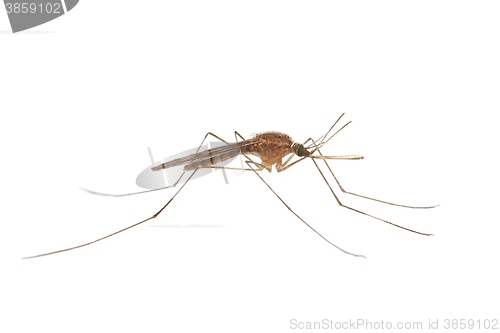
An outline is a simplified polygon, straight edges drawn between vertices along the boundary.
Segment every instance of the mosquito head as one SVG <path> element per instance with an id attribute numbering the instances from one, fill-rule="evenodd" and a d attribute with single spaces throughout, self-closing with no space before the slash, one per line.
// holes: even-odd
<path id="1" fill-rule="evenodd" d="M 303 144 L 299 143 L 294 143 L 292 147 L 294 151 L 295 154 L 300 157 L 309 157 L 310 155 L 309 151 L 305 148 Z"/>

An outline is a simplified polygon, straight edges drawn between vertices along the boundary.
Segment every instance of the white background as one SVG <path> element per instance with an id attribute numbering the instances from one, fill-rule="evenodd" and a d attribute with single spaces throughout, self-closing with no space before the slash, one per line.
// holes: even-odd
<path id="1" fill-rule="evenodd" d="M 117 1 L 82 1 L 65 16 L 23 33 L 11 34 L 7 15 L 0 9 L 0 82 L 2 194 L 1 225 L 1 326 L 1 331 L 50 332 L 291 332 L 290 320 L 307 321 L 365 319 L 374 322 L 422 321 L 437 320 L 443 329 L 445 319 L 499 319 L 498 254 L 498 122 L 500 81 L 499 4 L 494 2 L 385 2 L 211 1 L 197 2 Z M 230 176 L 227 186 L 219 173 L 189 183 L 159 218 L 85 248 L 28 261 L 19 258 L 82 244 L 151 216 L 174 194 L 173 190 L 124 198 L 101 198 L 78 190 L 79 186 L 110 193 L 136 192 L 135 176 L 149 164 L 148 145 L 158 159 L 197 146 L 208 130 L 232 141 L 234 129 L 246 136 L 269 129 L 290 134 L 296 141 L 319 137 L 345 112 L 342 122 L 354 121 L 322 150 L 327 154 L 364 154 L 363 161 L 337 161 L 330 164 L 347 190 L 403 204 L 442 206 L 428 210 L 413 210 L 374 203 L 340 194 L 342 202 L 407 227 L 435 234 L 431 237 L 416 235 L 339 207 L 310 160 L 303 162 L 281 174 L 264 172 L 265 179 L 300 216 L 333 242 L 347 250 L 368 256 L 366 260 L 345 255 L 324 242 L 286 209 L 255 175 Z M 205 228 L 187 228 L 192 224 L 209 226 Z"/>

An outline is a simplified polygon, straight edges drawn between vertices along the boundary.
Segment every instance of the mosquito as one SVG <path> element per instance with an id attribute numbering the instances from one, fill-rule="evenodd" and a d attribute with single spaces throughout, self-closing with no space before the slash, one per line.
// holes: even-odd
<path id="1" fill-rule="evenodd" d="M 319 150 L 352 121 L 350 121 L 332 134 L 333 129 L 344 115 L 344 112 L 323 136 L 314 141 L 311 136 L 303 143 L 294 142 L 291 137 L 283 133 L 273 131 L 256 134 L 252 139 L 246 139 L 236 131 L 234 131 L 236 142 L 230 143 L 210 132 L 206 134 L 196 153 L 154 166 L 151 170 L 156 171 L 178 166 L 184 166 L 182 174 L 173 185 L 157 189 L 125 194 L 109 194 L 83 189 L 88 192 L 98 195 L 118 197 L 138 194 L 176 187 L 186 172 L 192 171 L 191 175 L 164 206 L 152 216 L 134 224 L 93 241 L 76 246 L 47 253 L 21 258 L 28 259 L 46 256 L 76 249 L 92 244 L 115 235 L 158 217 L 183 189 L 198 169 L 207 168 L 252 171 L 264 183 L 286 208 L 315 233 L 325 241 L 339 250 L 349 255 L 366 258 L 365 256 L 346 251 L 333 243 L 316 230 L 296 213 L 287 204 L 258 173 L 264 169 L 271 173 L 273 164 L 277 172 L 282 172 L 302 161 L 308 159 L 312 161 L 337 202 L 339 206 L 386 223 L 410 232 L 426 236 L 434 235 L 410 229 L 343 204 L 330 185 L 323 172 L 318 165 L 317 160 L 322 160 L 325 164 L 342 192 L 351 195 L 394 206 L 417 209 L 427 209 L 434 208 L 440 205 L 428 206 L 412 206 L 397 204 L 365 196 L 347 191 L 343 188 L 327 162 L 327 160 L 359 160 L 365 157 L 358 155 L 325 156 Z M 246 165 L 239 168 L 217 166 L 217 163 L 239 156 L 244 156 Z M 209 135 L 223 142 L 226 145 L 199 152 L 202 146 Z M 258 157 L 261 161 L 260 163 L 253 160 L 250 155 Z M 291 163 L 293 157 L 299 158 Z"/>

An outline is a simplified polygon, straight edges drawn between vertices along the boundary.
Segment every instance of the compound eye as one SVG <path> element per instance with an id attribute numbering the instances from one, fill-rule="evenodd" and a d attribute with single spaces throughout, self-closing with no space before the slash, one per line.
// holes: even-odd
<path id="1" fill-rule="evenodd" d="M 305 149 L 303 145 L 301 144 L 298 149 L 298 156 L 301 157 L 305 156 Z"/>

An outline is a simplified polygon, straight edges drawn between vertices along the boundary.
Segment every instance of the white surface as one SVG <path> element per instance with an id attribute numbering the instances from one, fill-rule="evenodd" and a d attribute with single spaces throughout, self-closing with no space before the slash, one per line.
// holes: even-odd
<path id="1" fill-rule="evenodd" d="M 421 321 L 426 329 L 429 320 L 438 320 L 442 329 L 446 319 L 499 319 L 498 256 L 498 128 L 500 60 L 498 4 L 442 2 L 403 4 L 399 2 L 356 3 L 201 2 L 177 4 L 159 2 L 83 1 L 67 15 L 20 35 L 2 34 L 0 97 L 3 182 L 1 305 L 3 331 L 100 332 L 118 331 L 167 332 L 290 332 L 290 320 L 341 322 L 362 319 L 378 322 Z M 234 129 L 245 135 L 273 129 L 290 134 L 297 142 L 320 135 L 345 111 L 344 121 L 354 121 L 323 149 L 328 154 L 364 154 L 364 161 L 339 161 L 332 164 L 345 189 L 386 200 L 416 205 L 441 204 L 437 209 L 420 211 L 375 204 L 341 195 L 343 201 L 365 211 L 417 230 L 434 233 L 435 237 L 418 236 L 338 207 L 311 162 L 305 161 L 281 174 L 264 174 L 266 180 L 308 222 L 341 248 L 368 256 L 366 260 L 348 256 L 327 245 L 288 211 L 253 174 L 231 178 L 227 186 L 218 173 L 189 184 L 158 219 L 85 248 L 43 258 L 20 261 L 21 257 L 81 244 L 144 219 L 160 209 L 174 191 L 112 200 L 80 192 L 78 185 L 115 194 L 137 190 L 134 178 L 149 162 L 146 146 L 170 154 L 197 146 L 208 130 L 232 140 Z M 0 30 L 9 31 L 7 16 L 0 13 Z M 165 227 L 191 225 L 223 225 L 211 228 Z"/>

